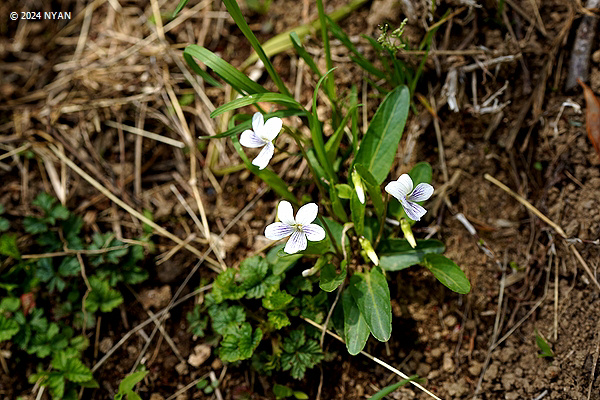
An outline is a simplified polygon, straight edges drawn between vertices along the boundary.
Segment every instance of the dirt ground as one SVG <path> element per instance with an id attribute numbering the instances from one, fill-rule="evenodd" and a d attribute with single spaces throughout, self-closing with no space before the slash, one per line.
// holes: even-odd
<path id="1" fill-rule="evenodd" d="M 600 351 L 600 291 L 582 263 L 596 276 L 600 258 L 600 161 L 586 135 L 585 115 L 564 104 L 569 99 L 585 109 L 582 90 L 564 90 L 575 32 L 583 14 L 575 1 L 506 0 L 501 11 L 494 1 L 480 1 L 481 7 L 468 8 L 468 1 L 441 0 L 433 19 L 428 18 L 429 2 L 414 1 L 416 18 L 409 21 L 406 37 L 413 47 L 446 11 L 452 15 L 439 29 L 416 92 L 415 111 L 409 118 L 392 176 L 405 172 L 419 160 L 433 165 L 436 194 L 428 204 L 429 214 L 416 232 L 442 240 L 447 246 L 446 255 L 462 267 L 471 281 L 472 292 L 463 296 L 448 291 L 424 269 L 414 268 L 392 274 L 393 334 L 388 346 L 371 339 L 364 350 L 407 373 L 425 378 L 424 386 L 443 399 L 600 399 L 597 362 Z M 71 21 L 10 21 L 0 24 L 0 147 L 4 152 L 26 144 L 36 151 L 37 159 L 3 160 L 1 198 L 14 218 L 28 215 L 32 198 L 41 190 L 56 191 L 44 165 L 50 161 L 67 179 L 67 205 L 85 218 L 87 232 L 100 225 L 117 230 L 125 237 L 136 237 L 142 224 L 62 163 L 48 147 L 52 142 L 106 188 L 135 209 L 151 209 L 156 222 L 183 240 L 197 229 L 170 187 L 175 183 L 194 211 L 199 211 L 190 188 L 190 157 L 175 146 L 138 137 L 116 127 L 124 123 L 180 141 L 219 131 L 218 121 L 208 119 L 208 104 L 221 105 L 229 94 L 226 89 L 205 87 L 206 99 L 197 97 L 182 108 L 185 128 L 171 97 L 195 94 L 180 52 L 189 43 L 200 43 L 238 67 L 250 54 L 250 47 L 219 1 L 190 1 L 180 23 L 159 29 L 147 20 L 152 14 L 151 2 L 129 1 L 8 1 L 0 5 L 0 16 L 30 8 L 73 12 Z M 222 172 L 239 161 L 229 141 L 201 142 L 196 176 L 212 233 L 220 234 L 237 215 L 242 216 L 223 237 L 224 261 L 231 266 L 264 246 L 264 224 L 253 217 L 272 213 L 278 198 L 246 171 Z M 270 399 L 272 383 L 292 381 L 284 376 L 261 377 L 246 365 L 225 367 L 214 353 L 199 367 L 182 364 L 159 334 L 149 347 L 144 360 L 150 372 L 139 391 L 144 400 L 210 398 L 193 387 L 171 395 L 210 371 L 221 380 L 220 392 L 225 399 Z M 363 399 L 398 378 L 363 356 L 350 357 L 342 344 L 326 338 L 327 361 L 290 385 L 316 399 L 320 381 L 320 399 Z M 184 249 L 157 267 L 151 258 L 145 263 L 151 278 L 135 290 L 157 302 L 150 309 L 160 310 L 177 289 L 198 258 Z M 275 0 L 265 16 L 243 9 L 249 23 L 261 41 L 317 16 L 316 5 L 309 1 Z M 387 22 L 396 27 L 405 16 L 399 2 L 375 1 L 355 11 L 340 24 L 369 58 L 376 58 L 362 34 L 378 35 L 377 24 Z M 139 356 L 151 327 L 133 335 L 94 374 L 101 388 L 85 392 L 89 399 L 109 399 Z M 148 315 L 131 294 L 120 311 L 101 325 L 99 357 L 90 353 L 89 366 Z M 310 100 L 316 80 L 290 51 L 273 57 L 277 69 L 304 105 Z M 18 356 L 7 359 L 11 374 L 0 374 L 0 398 L 36 398 L 25 378 L 37 367 Z M 188 333 L 185 313 L 193 308 L 192 300 L 172 310 L 164 327 L 186 361 L 200 343 Z M 362 72 L 351 62 L 347 49 L 332 41 L 338 90 L 346 94 L 352 84 L 363 85 Z M 275 156 L 274 169 L 306 191 L 306 164 Z M 566 232 L 567 239 L 487 178 L 486 174 L 506 184 Z M 450 110 L 442 88 L 450 71 L 458 71 L 457 111 Z M 596 93 L 600 92 L 600 50 L 593 44 L 589 84 Z M 204 266 L 183 290 L 183 296 L 216 275 Z M 392 399 L 431 398 L 414 387 L 405 387 L 386 397 Z M 382 98 L 370 84 L 362 101 L 371 116 Z M 556 357 L 539 358 L 536 331 L 548 341 Z M 313 36 L 305 46 L 325 68 L 320 41 Z M 416 68 L 423 55 L 407 52 L 400 58 Z M 173 248 L 172 240 L 157 238 L 160 254 Z M 155 1 L 163 13 L 173 10 L 177 1 Z M 497 102 L 490 112 L 483 110 L 486 100 L 495 94 Z M 462 213 L 477 231 L 473 236 L 459 219 Z M 488 60 L 511 55 L 513 60 L 487 65 Z M 345 2 L 337 0 L 326 3 L 328 13 Z M 437 104 L 437 120 L 423 104 Z M 273 88 L 265 72 L 258 82 Z M 203 252 L 207 241 L 192 241 Z"/>

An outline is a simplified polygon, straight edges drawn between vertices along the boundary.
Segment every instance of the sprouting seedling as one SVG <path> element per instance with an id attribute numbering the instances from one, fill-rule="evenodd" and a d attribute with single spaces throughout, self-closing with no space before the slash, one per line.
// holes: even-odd
<path id="1" fill-rule="evenodd" d="M 544 357 L 548 357 L 552 358 L 556 356 L 555 355 L 552 350 L 550 346 L 546 341 L 539 333 L 536 328 L 535 331 L 536 339 L 536 343 L 540 351 L 539 355 L 537 356 L 541 358 Z"/>
<path id="2" fill-rule="evenodd" d="M 280 221 L 268 225 L 265 230 L 265 236 L 269 239 L 274 240 L 278 240 L 291 235 L 291 237 L 284 248 L 284 252 L 291 254 L 307 249 L 307 240 L 314 241 L 320 241 L 324 239 L 326 234 L 324 229 L 320 226 L 312 223 L 316 218 L 318 213 L 318 205 L 314 203 L 308 203 L 301 207 L 294 218 L 292 205 L 287 201 L 281 201 L 278 206 L 277 217 Z"/>
<path id="3" fill-rule="evenodd" d="M 253 115 L 252 122 L 253 130 L 247 130 L 243 131 L 240 137 L 240 142 L 244 147 L 255 148 L 264 147 L 252 162 L 252 164 L 256 166 L 261 170 L 266 168 L 274 153 L 274 146 L 273 142 L 281 130 L 282 128 L 282 120 L 277 117 L 270 118 L 265 122 L 262 114 L 258 112 Z"/>
<path id="4" fill-rule="evenodd" d="M 420 183 L 413 189 L 413 182 L 411 178 L 408 174 L 402 174 L 398 179 L 387 184 L 385 188 L 385 191 L 395 197 L 401 204 L 408 217 L 415 221 L 419 221 L 426 214 L 427 210 L 416 202 L 424 201 L 430 198 L 434 191 L 433 186 L 427 183 Z"/>

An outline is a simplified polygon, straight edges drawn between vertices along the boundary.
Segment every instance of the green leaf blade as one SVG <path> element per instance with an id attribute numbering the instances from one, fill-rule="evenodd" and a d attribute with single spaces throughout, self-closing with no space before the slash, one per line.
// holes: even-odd
<path id="1" fill-rule="evenodd" d="M 352 355 L 358 354 L 365 346 L 370 334 L 370 330 L 366 322 L 362 316 L 358 307 L 349 290 L 345 290 L 342 294 L 342 302 L 344 318 L 344 335 L 348 352 Z"/>
<path id="2" fill-rule="evenodd" d="M 392 327 L 391 322 L 392 317 L 391 312 L 391 299 L 388 285 L 385 277 L 378 268 L 373 268 L 369 273 L 356 273 L 351 277 L 349 286 L 350 292 L 371 332 L 376 339 L 383 342 L 387 341 L 391 336 Z"/>
<path id="3" fill-rule="evenodd" d="M 410 102 L 410 94 L 407 86 L 399 86 L 388 94 L 376 112 L 359 147 L 354 163 L 364 165 L 372 174 L 379 185 L 385 180 L 392 166 L 404 128 L 407 119 Z"/>
<path id="4" fill-rule="evenodd" d="M 388 239 L 382 241 L 378 249 L 378 253 L 380 257 L 380 265 L 382 269 L 389 271 L 397 271 L 408 268 L 414 265 L 423 263 L 427 254 L 442 254 L 445 250 L 445 245 L 440 241 L 433 239 L 421 240 L 417 238 L 417 248 L 412 248 L 406 239 Z"/>
<path id="5" fill-rule="evenodd" d="M 424 259 L 424 264 L 444 286 L 448 287 L 451 290 L 460 294 L 465 294 L 469 293 L 471 286 L 469 281 L 463 271 L 451 260 L 439 254 L 427 254 Z"/>

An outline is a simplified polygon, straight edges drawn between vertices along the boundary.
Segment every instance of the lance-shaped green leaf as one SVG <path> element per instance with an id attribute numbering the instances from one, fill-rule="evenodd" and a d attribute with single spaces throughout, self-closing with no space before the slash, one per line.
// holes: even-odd
<path id="1" fill-rule="evenodd" d="M 294 31 L 288 34 L 292 44 L 296 52 L 306 63 L 313 72 L 320 78 L 322 77 L 322 73 L 319 69 L 311 55 L 307 52 L 305 48 L 303 47 L 302 42 L 297 33 Z"/>
<path id="2" fill-rule="evenodd" d="M 413 182 L 414 187 L 421 183 L 431 183 L 433 174 L 431 165 L 427 162 L 419 162 L 410 170 L 409 175 Z M 408 220 L 411 225 L 412 225 L 416 222 L 407 217 L 407 216 L 399 201 L 392 197 L 390 200 L 388 207 L 388 213 L 398 219 L 404 218 Z M 422 205 L 423 202 L 417 203 Z"/>
<path id="3" fill-rule="evenodd" d="M 344 317 L 344 335 L 347 349 L 351 355 L 356 355 L 363 349 L 368 339 L 370 333 L 370 329 L 362 315 L 353 297 L 349 291 L 345 290 L 342 294 L 342 302 Z"/>
<path id="4" fill-rule="evenodd" d="M 278 93 L 267 93 L 258 93 L 242 97 L 231 101 L 215 109 L 210 115 L 211 119 L 225 112 L 235 110 L 250 105 L 261 102 L 267 102 L 279 104 L 301 110 L 303 109 L 302 105 L 291 97 Z"/>
<path id="5" fill-rule="evenodd" d="M 433 239 L 421 240 L 417 240 L 417 246 L 413 249 L 406 239 L 395 239 L 390 239 L 382 240 L 378 248 L 378 252 L 380 257 L 380 266 L 385 270 L 392 271 L 396 271 L 404 269 L 414 265 L 423 263 L 427 254 L 442 254 L 445 250 L 445 245 L 440 241 Z"/>
<path id="6" fill-rule="evenodd" d="M 348 121 L 353 114 L 356 109 L 361 104 L 356 104 L 351 106 L 347 113 L 342 120 L 340 124 L 334 133 L 329 139 L 325 145 L 325 148 L 329 162 L 332 163 L 334 162 L 343 136 L 344 129 Z"/>
<path id="7" fill-rule="evenodd" d="M 424 261 L 425 265 L 441 283 L 453 291 L 461 294 L 465 294 L 469 292 L 471 288 L 470 283 L 463 271 L 451 260 L 439 254 L 426 254 Z"/>
<path id="8" fill-rule="evenodd" d="M 333 72 L 334 68 L 332 68 L 324 75 L 318 81 L 313 93 L 313 97 L 312 112 L 310 118 L 310 127 L 312 143 L 320 165 L 325 171 L 330 182 L 336 179 L 331 163 L 328 160 L 323 137 L 321 123 L 318 119 L 317 112 L 317 97 L 319 88 L 328 75 Z"/>
<path id="9" fill-rule="evenodd" d="M 376 112 L 362 140 L 353 164 L 361 164 L 367 168 L 372 174 L 378 184 L 381 184 L 387 176 L 394 160 L 407 118 L 410 102 L 410 94 L 407 86 L 399 86 L 388 94 Z"/>
<path id="10" fill-rule="evenodd" d="M 370 272 L 354 274 L 350 279 L 349 290 L 369 328 L 374 337 L 380 341 L 384 342 L 390 339 L 392 329 L 391 320 L 391 302 L 389 288 L 386 280 L 379 268 L 375 267 Z"/>
<path id="11" fill-rule="evenodd" d="M 204 71 L 200 67 L 193 58 L 195 58 L 201 61 L 235 89 L 237 91 L 245 94 L 266 93 L 267 91 L 264 87 L 253 81 L 244 74 L 218 56 L 202 46 L 193 44 L 186 47 L 183 53 L 184 58 L 192 70 L 200 75 L 205 79 L 210 78 L 212 83 L 217 82 Z"/>
<path id="12" fill-rule="evenodd" d="M 364 166 L 360 164 L 356 164 L 354 167 L 362 179 L 365 186 L 373 203 L 375 210 L 376 214 L 380 217 L 383 215 L 385 208 L 381 191 L 380 186 L 374 177 Z"/>
<path id="13" fill-rule="evenodd" d="M 260 170 L 249 161 L 242 148 L 237 137 L 233 135 L 232 140 L 233 144 L 240 157 L 248 169 L 262 180 L 278 194 L 282 197 L 294 204 L 298 205 L 298 202 L 294 195 L 289 191 L 286 183 L 276 174 L 272 171 L 267 169 Z"/>
<path id="14" fill-rule="evenodd" d="M 281 93 L 292 96 L 283 82 L 264 50 L 260 43 L 248 25 L 243 16 L 236 0 L 223 0 L 228 12 L 234 20 L 237 26 L 248 40 L 260 59 L 263 63 L 266 70 L 278 88 Z"/>

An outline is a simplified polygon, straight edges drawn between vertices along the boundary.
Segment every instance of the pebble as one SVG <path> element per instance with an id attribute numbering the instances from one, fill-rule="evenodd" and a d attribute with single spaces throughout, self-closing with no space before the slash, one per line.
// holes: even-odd
<path id="1" fill-rule="evenodd" d="M 420 363 L 418 366 L 416 373 L 418 375 L 421 377 L 427 376 L 431 370 L 431 366 L 428 364 L 424 363 Z"/>
<path id="2" fill-rule="evenodd" d="M 194 347 L 193 354 L 189 355 L 188 362 L 192 367 L 198 367 L 204 363 L 211 355 L 211 347 L 206 344 L 201 344 Z"/>
<path id="3" fill-rule="evenodd" d="M 486 381 L 490 381 L 495 380 L 498 374 L 498 364 L 496 363 L 492 363 L 488 368 L 485 373 L 484 376 L 484 380 Z"/>
<path id="4" fill-rule="evenodd" d="M 505 394 L 505 400 L 515 400 L 519 399 L 519 394 L 516 392 L 510 392 Z"/>
<path id="5" fill-rule="evenodd" d="M 482 368 L 480 363 L 475 361 L 474 361 L 472 365 L 468 368 L 469 373 L 473 376 L 479 376 Z"/>
<path id="6" fill-rule="evenodd" d="M 593 62 L 599 64 L 600 62 L 600 50 L 597 50 L 592 54 L 592 58 Z"/>
<path id="7" fill-rule="evenodd" d="M 187 375 L 189 371 L 188 368 L 187 363 L 183 362 L 180 362 L 180 363 L 176 365 L 175 369 L 179 375 Z"/>
<path id="8" fill-rule="evenodd" d="M 161 395 L 157 393 L 153 393 L 150 398 L 150 400 L 164 400 L 164 397 Z"/>
<path id="9" fill-rule="evenodd" d="M 561 371 L 559 367 L 554 365 L 553 365 L 551 366 L 550 366 L 546 369 L 545 374 L 546 378 L 550 379 L 554 379 L 557 378 Z"/>
<path id="10" fill-rule="evenodd" d="M 98 347 L 99 349 L 102 353 L 106 353 L 112 348 L 114 343 L 111 337 L 104 337 L 100 342 Z"/>
<path id="11" fill-rule="evenodd" d="M 453 356 L 449 353 L 445 353 L 443 358 L 442 369 L 447 372 L 453 372 L 455 369 L 454 363 L 452 357 Z"/>
<path id="12" fill-rule="evenodd" d="M 444 318 L 444 324 L 449 328 L 453 328 L 457 323 L 457 318 L 453 315 L 449 315 Z"/>
<path id="13" fill-rule="evenodd" d="M 435 348 L 431 350 L 431 356 L 436 359 L 441 357 L 442 353 L 442 350 L 439 348 Z"/>

